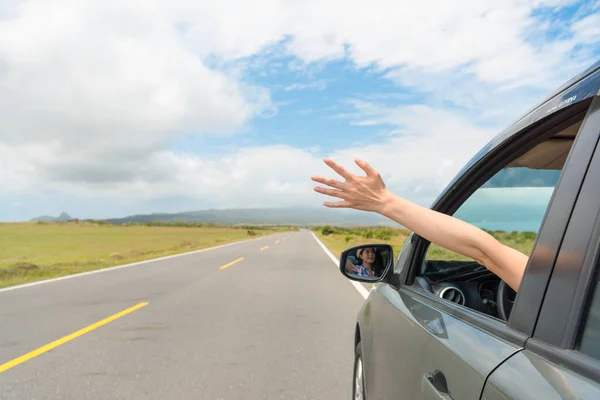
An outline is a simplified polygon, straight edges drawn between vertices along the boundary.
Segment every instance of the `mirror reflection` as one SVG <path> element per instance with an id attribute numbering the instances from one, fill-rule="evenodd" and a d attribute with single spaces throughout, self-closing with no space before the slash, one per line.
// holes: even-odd
<path id="1" fill-rule="evenodd" d="M 390 247 L 383 245 L 366 245 L 348 251 L 345 264 L 345 272 L 350 276 L 358 278 L 362 280 L 377 280 L 383 275 L 392 258 Z"/>

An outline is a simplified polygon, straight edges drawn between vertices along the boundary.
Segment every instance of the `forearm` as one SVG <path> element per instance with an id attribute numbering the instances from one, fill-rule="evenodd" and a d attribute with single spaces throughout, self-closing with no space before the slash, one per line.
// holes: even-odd
<path id="1" fill-rule="evenodd" d="M 448 215 L 434 211 L 411 202 L 390 193 L 386 197 L 378 211 L 381 214 L 395 221 L 424 238 L 445 248 L 473 259 L 498 276 L 517 292 L 524 272 L 528 261 L 528 256 L 502 244 L 486 232 L 470 224 Z"/>
<path id="2" fill-rule="evenodd" d="M 395 221 L 424 238 L 445 248 L 471 258 L 481 263 L 488 257 L 485 251 L 486 247 L 490 246 L 495 239 L 484 231 L 472 225 L 458 219 L 418 205 L 390 193 L 380 209 L 379 213 Z"/>
<path id="3" fill-rule="evenodd" d="M 355 267 L 348 259 L 346 262 L 346 267 L 345 265 L 346 272 L 351 273 L 355 271 Z"/>

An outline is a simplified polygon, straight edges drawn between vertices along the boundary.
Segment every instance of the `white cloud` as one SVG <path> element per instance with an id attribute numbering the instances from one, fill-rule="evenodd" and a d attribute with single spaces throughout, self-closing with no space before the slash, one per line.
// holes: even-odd
<path id="1" fill-rule="evenodd" d="M 212 133 L 234 131 L 269 105 L 268 93 L 245 85 L 220 72 L 211 69 L 185 45 L 156 1 L 114 1 L 92 2 L 58 1 L 22 2 L 16 15 L 9 19 L 0 20 L 0 115 L 3 122 L 0 138 L 4 144 L 47 144 L 49 154 L 45 159 L 55 156 L 61 160 L 72 159 L 74 168 L 80 162 L 94 160 L 98 163 L 133 158 L 142 161 L 146 154 L 161 149 L 182 132 Z"/>
<path id="2" fill-rule="evenodd" d="M 286 50 L 306 62 L 310 62 L 347 57 L 363 68 L 374 64 L 381 68 L 417 68 L 427 72 L 438 72 L 460 67 L 473 74 L 481 81 L 492 83 L 507 83 L 519 85 L 532 82 L 543 83 L 548 74 L 561 65 L 576 43 L 570 39 L 554 39 L 544 28 L 547 22 L 541 14 L 534 15 L 534 11 L 544 10 L 553 11 L 577 1 L 571 0 L 465 0 L 450 3 L 438 0 L 401 3 L 391 0 L 356 1 L 350 6 L 343 0 L 289 2 L 281 0 L 265 0 L 250 2 L 234 0 L 192 2 L 183 0 L 170 1 L 165 11 L 185 37 L 185 43 L 203 56 L 211 54 L 223 59 L 234 59 L 253 55 L 268 47 L 284 41 Z M 531 35 L 557 45 L 537 46 L 528 40 Z"/>
<path id="3" fill-rule="evenodd" d="M 170 151 L 170 143 L 181 133 L 232 135 L 256 115 L 275 115 L 268 89 L 244 83 L 244 70 L 251 61 L 239 58 L 257 56 L 256 66 L 271 56 L 288 52 L 303 62 L 318 62 L 345 57 L 359 67 L 369 67 L 374 71 L 386 71 L 398 82 L 424 92 L 436 92 L 439 100 L 475 110 L 487 91 L 530 85 L 545 90 L 581 66 L 583 53 L 574 53 L 576 43 L 593 45 L 597 37 L 597 14 L 573 23 L 574 36 L 558 39 L 543 36 L 542 45 L 534 45 L 527 39 L 533 29 L 543 23 L 531 13 L 541 7 L 556 7 L 573 1 L 545 0 L 481 0 L 404 2 L 381 0 L 354 2 L 351 7 L 343 0 L 293 2 L 281 0 L 240 1 L 142 0 L 31 0 L 26 2 L 4 1 L 0 7 L 0 185 L 5 191 L 34 193 L 41 190 L 130 198 L 145 198 L 175 194 L 209 197 L 220 206 L 241 204 L 272 205 L 313 201 L 308 175 L 324 170 L 315 152 L 285 146 L 253 147 L 220 159 Z M 353 101 L 357 113 L 350 122 L 365 125 L 388 125 L 400 133 L 381 143 L 366 140 L 331 155 L 348 163 L 351 156 L 358 155 L 378 166 L 395 189 L 427 202 L 493 132 L 437 105 L 388 108 L 369 102 Z M 493 116 L 504 104 L 485 111 Z M 289 89 L 304 88 L 299 83 Z"/>
<path id="4" fill-rule="evenodd" d="M 400 5 L 397 1 L 387 0 L 356 2 L 350 8 L 343 0 L 332 0 L 326 3 L 314 0 L 295 3 L 273 1 L 259 3 L 259 10 L 252 19 L 241 18 L 240 4 L 236 1 L 220 2 L 224 8 L 228 2 L 235 15 L 226 14 L 222 17 L 249 35 L 239 39 L 237 51 L 226 52 L 229 56 L 253 54 L 259 46 L 249 46 L 250 42 L 268 45 L 278 38 L 290 37 L 285 46 L 290 52 L 307 62 L 333 58 L 348 57 L 361 67 L 376 64 L 380 69 L 401 66 L 435 72 L 462 67 L 483 82 L 520 84 L 532 81 L 543 82 L 546 74 L 558 67 L 575 44 L 571 40 L 549 40 L 563 45 L 539 48 L 528 42 L 527 37 L 534 29 L 540 30 L 542 21 L 532 15 L 533 10 L 573 3 L 573 1 L 549 1 L 509 0 L 501 2 L 482 0 L 466 0 L 450 3 L 432 0 Z M 217 28 L 213 33 L 213 52 L 220 53 L 219 48 L 229 49 L 232 38 Z M 266 32 L 267 27 L 273 27 L 271 40 Z M 257 19 L 262 20 L 261 28 L 256 31 Z"/>
<path id="5" fill-rule="evenodd" d="M 483 128 L 472 123 L 468 118 L 446 110 L 417 105 L 387 108 L 364 102 L 355 102 L 358 113 L 353 117 L 354 123 L 378 125 L 383 124 L 393 126 L 395 134 L 388 139 L 376 143 L 368 137 L 364 142 L 355 144 L 348 149 L 335 152 L 332 156 L 350 166 L 356 172 L 360 171 L 353 165 L 352 158 L 357 156 L 366 160 L 379 170 L 389 186 L 400 194 L 423 204 L 429 204 L 473 155 L 499 131 L 495 129 Z"/>
<path id="6" fill-rule="evenodd" d="M 597 43 L 600 39 L 600 14 L 596 13 L 597 14 L 592 14 L 580 20 L 573 24 L 572 28 L 575 32 L 576 36 L 578 42 L 583 43 Z"/>
<path id="7" fill-rule="evenodd" d="M 187 196 L 206 200 L 218 207 L 277 206 L 307 204 L 319 204 L 325 199 L 311 190 L 315 183 L 308 178 L 314 174 L 336 175 L 322 163 L 323 156 L 332 157 L 356 173 L 362 173 L 353 162 L 353 157 L 360 157 L 368 161 L 381 172 L 391 190 L 427 206 L 458 171 L 495 132 L 477 127 L 465 118 L 452 113 L 423 106 L 388 108 L 357 101 L 353 120 L 393 126 L 396 133 L 378 143 L 369 138 L 346 149 L 324 154 L 317 148 L 300 149 L 284 145 L 275 145 L 263 147 L 243 148 L 230 155 L 217 158 L 163 151 L 153 153 L 144 165 L 123 162 L 112 165 L 110 161 L 78 160 L 79 169 L 67 169 L 74 161 L 67 159 L 62 170 L 59 153 L 43 153 L 31 148 L 0 148 L 0 157 L 9 157 L 8 162 L 14 162 L 21 175 L 14 177 L 12 184 L 20 182 L 35 182 L 35 186 L 21 186 L 23 192 L 52 190 L 79 196 L 84 194 L 114 198 L 146 200 L 168 196 Z M 48 179 L 48 173 L 54 173 L 57 167 L 63 179 Z M 44 168 L 28 169 L 28 165 L 45 166 Z M 0 181 L 6 182 L 7 176 L 0 175 Z M 97 173 L 99 180 L 92 179 Z"/>
<path id="8" fill-rule="evenodd" d="M 299 149 L 284 145 L 275 145 L 266 147 L 244 148 L 228 156 L 218 157 L 203 157 L 193 154 L 174 153 L 168 150 L 153 153 L 143 165 L 120 163 L 113 168 L 108 162 L 102 169 L 100 163 L 82 164 L 83 168 L 61 171 L 65 179 L 48 180 L 46 170 L 30 156 L 32 149 L 0 147 L 0 156 L 14 155 L 6 163 L 17 162 L 12 174 L 7 174 L 4 168 L 0 174 L 0 183 L 12 185 L 13 192 L 28 194 L 51 191 L 79 197 L 105 197 L 126 200 L 136 199 L 147 200 L 169 196 L 173 197 L 182 196 L 202 199 L 217 207 L 240 206 L 271 206 L 291 204 L 305 204 L 316 196 L 311 191 L 310 173 L 317 171 L 326 172 L 313 149 Z M 95 181 L 91 177 L 101 173 L 103 179 Z M 26 169 L 25 165 L 34 165 L 39 168 Z M 56 161 L 50 165 L 57 166 Z M 109 174 L 114 174 L 113 180 Z"/>
<path id="9" fill-rule="evenodd" d="M 327 85 L 326 81 L 322 80 L 318 80 L 318 81 L 306 83 L 294 83 L 285 87 L 285 90 L 288 91 L 301 90 L 312 89 L 320 91 L 324 90 L 327 86 Z"/>

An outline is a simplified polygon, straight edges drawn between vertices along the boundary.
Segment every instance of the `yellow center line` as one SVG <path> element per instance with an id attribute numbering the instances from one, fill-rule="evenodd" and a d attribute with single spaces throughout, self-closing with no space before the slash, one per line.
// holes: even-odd
<path id="1" fill-rule="evenodd" d="M 222 270 L 239 262 L 245 259 L 242 257 L 239 258 L 231 262 L 220 267 L 220 270 Z"/>
<path id="2" fill-rule="evenodd" d="M 262 251 L 268 248 L 269 246 L 268 245 L 263 247 L 260 249 Z"/>
<path id="3" fill-rule="evenodd" d="M 12 360 L 0 365 L 0 373 L 5 371 L 57 347 L 85 334 L 111 322 L 128 314 L 147 305 L 147 302 L 143 302 L 113 315 L 109 317 L 79 330 L 32 351 Z"/>

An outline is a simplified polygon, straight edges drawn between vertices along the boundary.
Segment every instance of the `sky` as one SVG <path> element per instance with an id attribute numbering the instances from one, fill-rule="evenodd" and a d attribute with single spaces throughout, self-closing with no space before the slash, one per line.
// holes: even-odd
<path id="1" fill-rule="evenodd" d="M 320 206 L 326 198 L 312 191 L 311 174 L 335 175 L 321 162 L 327 156 L 358 173 L 352 157 L 363 158 L 381 173 L 391 191 L 428 207 L 462 167 L 488 141 L 565 81 L 600 59 L 600 1 L 546 0 L 367 1 L 315 0 L 194 1 L 116 0 L 0 0 L 0 221 L 18 221 L 65 211 L 78 218 L 120 217 L 136 213 L 173 212 L 211 208 Z"/>

